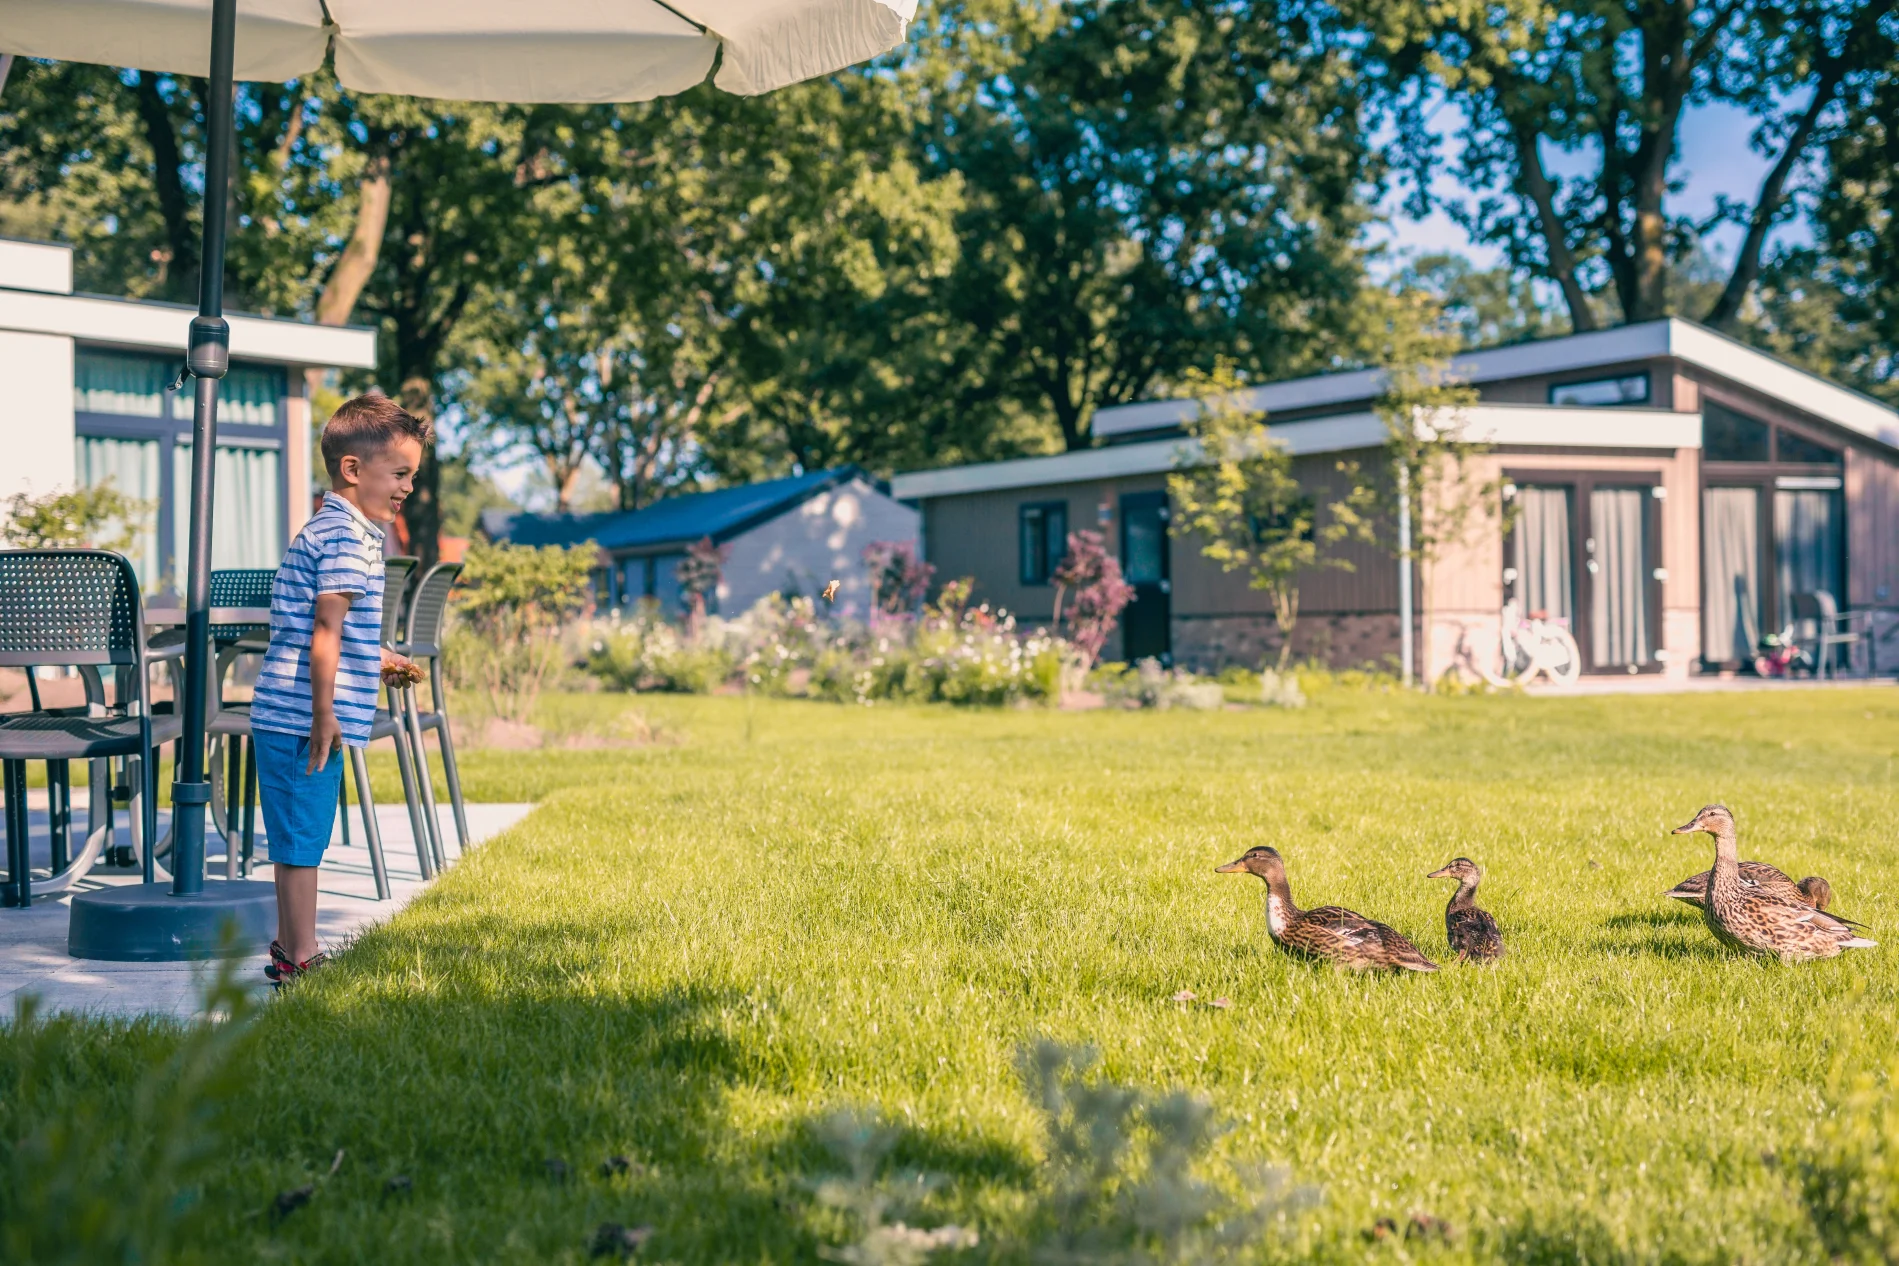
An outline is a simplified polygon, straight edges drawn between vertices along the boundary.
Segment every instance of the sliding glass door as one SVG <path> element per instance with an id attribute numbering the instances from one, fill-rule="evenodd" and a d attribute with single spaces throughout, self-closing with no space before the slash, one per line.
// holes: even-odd
<path id="1" fill-rule="evenodd" d="M 1577 639 L 1589 672 L 1642 672 L 1659 668 L 1660 617 L 1659 498 L 1656 477 L 1590 472 L 1536 472 L 1514 476 L 1514 525 L 1509 543 L 1510 571 L 1506 573 L 1506 594 L 1526 617 L 1565 622 Z"/>
<path id="2" fill-rule="evenodd" d="M 1843 496 L 1837 487 L 1787 487 L 1795 480 L 1781 479 L 1774 493 L 1774 516 L 1776 567 L 1776 594 L 1783 624 L 1791 619 L 1795 594 L 1823 592 L 1834 598 L 1836 606 L 1844 607 L 1843 568 Z"/>
<path id="3" fill-rule="evenodd" d="M 1712 664 L 1751 662 L 1762 633 L 1760 491 L 1757 486 L 1705 487 L 1702 498 L 1703 612 L 1703 659 Z"/>

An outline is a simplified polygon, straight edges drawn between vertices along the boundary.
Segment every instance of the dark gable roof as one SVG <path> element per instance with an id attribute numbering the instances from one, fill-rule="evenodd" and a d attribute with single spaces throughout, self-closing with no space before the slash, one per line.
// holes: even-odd
<path id="1" fill-rule="evenodd" d="M 506 511 L 485 511 L 481 517 L 481 532 L 492 540 L 529 545 L 574 545 L 591 540 L 605 550 L 649 552 L 684 546 L 708 536 L 719 543 L 783 514 L 817 494 L 865 475 L 857 466 L 844 467 L 743 486 L 665 499 L 641 510 L 584 515 L 539 515 Z"/>

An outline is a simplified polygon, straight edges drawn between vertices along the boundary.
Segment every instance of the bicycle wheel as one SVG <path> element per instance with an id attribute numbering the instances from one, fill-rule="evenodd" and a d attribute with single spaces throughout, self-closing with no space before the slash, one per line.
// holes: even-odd
<path id="1" fill-rule="evenodd" d="M 1551 681 L 1564 686 L 1576 684 L 1582 669 L 1582 661 L 1579 647 L 1574 637 L 1566 628 L 1546 629 L 1542 647 L 1544 668 Z"/>

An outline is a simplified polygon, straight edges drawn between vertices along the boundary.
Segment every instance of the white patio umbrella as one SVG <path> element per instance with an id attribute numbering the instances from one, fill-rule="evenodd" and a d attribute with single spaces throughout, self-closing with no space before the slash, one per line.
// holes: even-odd
<path id="1" fill-rule="evenodd" d="M 273 905 L 264 886 L 226 882 L 207 893 L 203 874 L 204 818 L 210 789 L 204 775 L 204 728 L 209 656 L 209 584 L 217 387 L 228 366 L 228 329 L 221 312 L 234 80 L 280 81 L 316 71 L 330 48 L 341 84 L 355 91 L 496 102 L 596 102 L 644 100 L 681 92 L 707 79 L 725 91 L 751 95 L 835 71 L 889 50 L 902 40 L 916 0 L 393 0 L 0 0 L 0 54 L 95 63 L 209 78 L 200 306 L 187 338 L 187 364 L 196 378 L 191 525 L 186 591 L 187 625 L 183 756 L 173 784 L 173 883 L 168 893 L 149 885 L 121 897 L 110 890 L 74 898 L 72 919 L 93 921 L 88 943 L 102 944 L 123 928 L 123 958 L 171 958 L 201 955 L 228 919 L 250 934 L 265 926 Z"/>

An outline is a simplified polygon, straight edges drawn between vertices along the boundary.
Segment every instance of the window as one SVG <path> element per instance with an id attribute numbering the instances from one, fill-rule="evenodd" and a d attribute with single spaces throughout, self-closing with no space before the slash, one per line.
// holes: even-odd
<path id="1" fill-rule="evenodd" d="M 1020 581 L 1025 585 L 1044 585 L 1050 582 L 1066 551 L 1067 525 L 1067 502 L 1044 502 L 1022 505 L 1019 510 Z"/>
<path id="2" fill-rule="evenodd" d="M 1549 390 L 1549 404 L 1563 406 L 1600 407 L 1647 403 L 1650 398 L 1650 381 L 1648 373 L 1637 374 L 1552 385 Z"/>
<path id="3" fill-rule="evenodd" d="M 1809 439 L 1785 428 L 1776 428 L 1776 460 L 1782 463 L 1838 466 L 1842 461 L 1842 455 L 1840 451 Z"/>
<path id="4" fill-rule="evenodd" d="M 1767 423 L 1710 401 L 1703 404 L 1703 457 L 1705 461 L 1764 463 L 1769 460 L 1769 441 L 1770 429 Z"/>
<path id="5" fill-rule="evenodd" d="M 74 397 L 77 480 L 86 487 L 110 482 L 121 492 L 146 504 L 151 512 L 136 528 L 128 553 L 143 586 L 152 593 L 171 587 L 187 565 L 190 510 L 193 388 L 169 391 L 180 366 L 178 358 L 81 347 L 74 353 Z M 212 567 L 275 567 L 285 545 L 285 371 L 277 366 L 234 365 L 219 386 L 220 439 L 215 461 L 218 494 L 214 525 Z"/>

